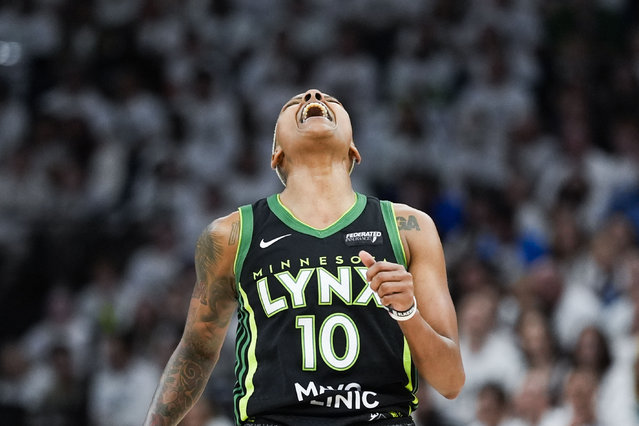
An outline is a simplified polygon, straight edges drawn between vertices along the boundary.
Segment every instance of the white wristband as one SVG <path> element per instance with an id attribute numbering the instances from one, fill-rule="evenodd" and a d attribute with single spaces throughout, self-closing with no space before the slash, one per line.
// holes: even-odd
<path id="1" fill-rule="evenodd" d="M 417 306 L 415 297 L 413 297 L 413 302 L 412 306 L 408 309 L 404 311 L 398 311 L 394 309 L 390 306 L 387 306 L 386 308 L 390 316 L 397 321 L 404 321 L 408 320 L 414 316 L 417 311 Z"/>

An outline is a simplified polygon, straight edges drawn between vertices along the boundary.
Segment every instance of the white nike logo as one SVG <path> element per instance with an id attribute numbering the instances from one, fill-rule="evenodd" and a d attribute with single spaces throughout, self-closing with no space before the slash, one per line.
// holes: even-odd
<path id="1" fill-rule="evenodd" d="M 293 234 L 288 233 L 290 234 L 287 234 L 280 236 L 268 241 L 264 241 L 264 239 L 261 240 L 259 244 L 260 248 L 266 248 L 270 246 L 276 242 Z"/>

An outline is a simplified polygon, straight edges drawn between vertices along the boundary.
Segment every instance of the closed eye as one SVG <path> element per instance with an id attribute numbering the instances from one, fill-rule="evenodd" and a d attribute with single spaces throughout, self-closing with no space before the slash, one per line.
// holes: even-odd
<path id="1" fill-rule="evenodd" d="M 291 99 L 287 104 L 285 104 L 281 111 L 283 111 L 292 106 L 297 105 L 301 103 L 302 97 L 300 97 L 302 96 Z"/>
<path id="2" fill-rule="evenodd" d="M 328 96 L 326 96 L 325 99 L 328 102 L 336 103 L 337 104 L 341 106 L 342 106 L 341 102 L 340 102 L 335 98 Z"/>

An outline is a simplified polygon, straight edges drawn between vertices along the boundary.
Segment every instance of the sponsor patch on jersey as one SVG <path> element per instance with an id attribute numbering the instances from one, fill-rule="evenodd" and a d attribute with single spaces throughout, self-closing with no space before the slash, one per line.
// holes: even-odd
<path id="1" fill-rule="evenodd" d="M 345 244 L 349 246 L 368 245 L 381 245 L 383 242 L 382 231 L 364 231 L 362 232 L 356 232 L 345 234 Z"/>

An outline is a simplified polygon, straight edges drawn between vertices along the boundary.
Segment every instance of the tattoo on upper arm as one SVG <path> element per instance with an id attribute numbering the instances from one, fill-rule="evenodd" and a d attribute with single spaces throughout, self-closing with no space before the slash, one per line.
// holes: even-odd
<path id="1" fill-rule="evenodd" d="M 396 218 L 399 230 L 415 230 L 419 231 L 420 229 L 419 223 L 414 215 L 409 215 L 408 218 L 401 216 L 399 216 Z"/>
<path id="2" fill-rule="evenodd" d="M 228 242 L 228 245 L 231 246 L 237 243 L 239 239 L 240 226 L 240 222 L 236 220 L 231 226 L 231 230 Z"/>
<path id="3" fill-rule="evenodd" d="M 218 238 L 207 228 L 202 234 L 198 240 L 196 246 L 196 251 L 195 262 L 197 283 L 193 293 L 192 298 L 198 298 L 203 305 L 208 305 L 208 286 L 211 280 L 210 271 L 212 266 L 221 258 L 223 250 Z"/>
<path id="4" fill-rule="evenodd" d="M 198 280 L 195 286 L 192 296 L 192 298 L 197 299 L 199 299 L 201 304 L 204 305 L 208 305 L 208 301 L 206 293 L 206 283 L 203 281 Z"/>

